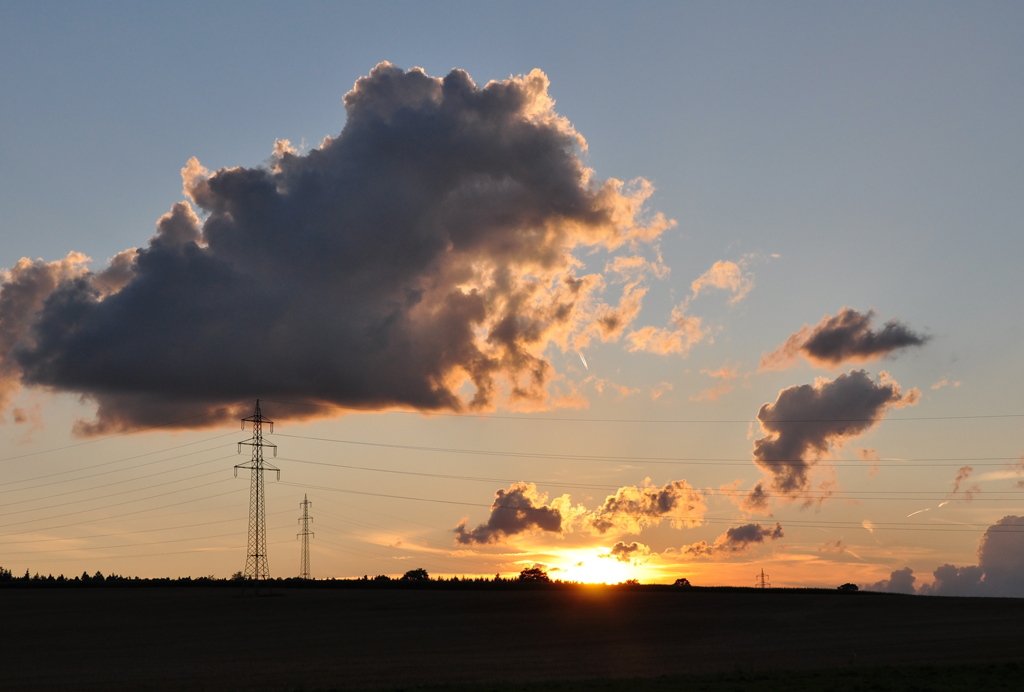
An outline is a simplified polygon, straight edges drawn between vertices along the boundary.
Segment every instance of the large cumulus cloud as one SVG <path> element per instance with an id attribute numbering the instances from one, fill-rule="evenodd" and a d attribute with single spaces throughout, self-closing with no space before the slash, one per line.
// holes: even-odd
<path id="1" fill-rule="evenodd" d="M 460 69 L 439 78 L 381 63 L 344 97 L 347 119 L 342 133 L 302 156 L 280 141 L 267 167 L 206 170 L 194 158 L 183 171 L 188 202 L 177 203 L 161 221 L 148 246 L 120 254 L 103 273 L 85 272 L 77 254 L 57 265 L 21 264 L 5 276 L 0 296 L 0 396 L 8 396 L 21 384 L 80 394 L 98 404 L 96 421 L 81 428 L 86 433 L 128 428 L 218 409 L 257 396 L 362 409 L 401 407 L 428 410 L 487 409 L 502 401 L 512 406 L 535 407 L 557 403 L 556 376 L 543 352 L 553 343 L 566 350 L 576 335 L 596 328 L 599 339 L 615 339 L 635 316 L 644 290 L 634 283 L 615 310 L 596 299 L 605 284 L 599 274 L 583 274 L 575 249 L 634 249 L 656 239 L 672 223 L 657 215 L 645 219 L 640 208 L 653 190 L 647 182 L 598 181 L 579 159 L 586 142 L 554 109 L 545 75 L 539 71 L 479 87 Z M 275 416 L 297 415 L 303 409 L 274 409 Z M 225 408 L 205 422 L 238 414 Z"/>
<path id="2" fill-rule="evenodd" d="M 978 564 L 959 567 L 948 564 L 941 566 L 934 571 L 935 582 L 921 592 L 939 595 L 978 595 L 1016 597 L 1024 597 L 1024 517 L 1010 515 L 1004 517 L 988 528 L 981 539 L 977 550 Z"/>
<path id="3" fill-rule="evenodd" d="M 876 314 L 873 309 L 865 313 L 844 306 L 835 316 L 826 315 L 813 329 L 807 325 L 792 335 L 774 351 L 762 357 L 760 365 L 761 370 L 784 369 L 795 364 L 800 354 L 813 364 L 828 367 L 835 367 L 847 362 L 865 362 L 881 358 L 901 349 L 925 344 L 930 337 L 913 330 L 895 318 L 886 322 L 882 329 L 877 331 L 871 327 Z"/>
<path id="4" fill-rule="evenodd" d="M 788 499 L 803 497 L 810 502 L 811 472 L 817 460 L 828 455 L 834 447 L 860 435 L 878 424 L 888 410 L 915 404 L 921 395 L 917 388 L 903 393 L 899 384 L 883 371 L 876 382 L 863 370 L 852 370 L 831 380 L 819 377 L 813 385 L 792 386 L 781 391 L 775 403 L 762 405 L 757 417 L 765 436 L 754 441 L 754 462 L 769 475 L 767 482 L 759 482 L 747 496 L 745 506 L 749 510 L 765 510 L 772 494 Z"/>

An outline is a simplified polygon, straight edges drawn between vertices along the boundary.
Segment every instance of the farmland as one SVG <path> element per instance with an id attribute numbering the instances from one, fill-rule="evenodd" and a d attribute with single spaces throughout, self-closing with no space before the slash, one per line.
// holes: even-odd
<path id="1" fill-rule="evenodd" d="M 1024 600 L 909 597 L 892 595 L 739 590 L 628 589 L 596 586 L 565 589 L 510 590 L 368 589 L 282 589 L 257 599 L 234 588 L 177 587 L 46 589 L 0 589 L 0 610 L 3 614 L 1 684 L 4 690 L 242 690 L 352 689 L 436 686 L 453 689 L 538 689 L 537 682 L 644 678 L 643 689 L 662 690 L 669 680 L 713 681 L 718 676 L 766 675 L 762 689 L 784 670 L 805 676 L 836 669 L 855 671 L 895 665 L 897 672 L 915 666 L 970 664 L 960 675 L 980 675 L 992 666 L 1024 661 L 1018 633 L 1024 620 Z M 566 681 L 560 689 L 577 689 Z"/>

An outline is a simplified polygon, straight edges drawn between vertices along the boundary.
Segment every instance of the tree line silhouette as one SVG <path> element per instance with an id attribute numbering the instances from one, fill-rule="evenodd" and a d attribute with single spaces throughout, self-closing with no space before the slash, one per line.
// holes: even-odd
<path id="1" fill-rule="evenodd" d="M 500 589 L 511 590 L 588 588 L 595 585 L 553 579 L 542 567 L 534 566 L 522 569 L 518 575 L 505 577 L 497 574 L 492 577 L 473 576 L 431 577 L 425 568 L 411 569 L 400 577 L 381 575 L 352 578 L 303 579 L 298 577 L 276 578 L 260 580 L 260 584 L 275 588 L 412 589 L 468 590 L 479 589 Z M 212 575 L 197 577 L 133 577 L 113 574 L 105 575 L 98 571 L 91 575 L 85 570 L 82 575 L 73 577 L 33 574 L 27 568 L 24 576 L 14 576 L 11 570 L 0 567 L 0 588 L 76 588 L 115 587 L 197 587 L 244 588 L 252 583 L 240 571 L 226 578 L 219 578 Z M 603 586 L 624 589 L 686 591 L 692 590 L 737 591 L 753 590 L 748 587 L 718 586 L 693 586 L 687 578 L 679 578 L 672 584 L 644 584 L 635 579 Z M 764 592 L 803 592 L 852 594 L 858 591 L 855 584 L 845 584 L 835 589 L 809 588 L 773 588 Z"/>

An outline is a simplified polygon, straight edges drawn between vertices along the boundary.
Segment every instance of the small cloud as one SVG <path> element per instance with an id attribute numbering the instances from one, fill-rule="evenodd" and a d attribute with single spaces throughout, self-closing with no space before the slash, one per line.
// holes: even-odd
<path id="1" fill-rule="evenodd" d="M 454 530 L 457 543 L 464 545 L 482 545 L 500 542 L 508 537 L 530 531 L 540 531 L 561 534 L 563 530 L 563 510 L 568 504 L 568 496 L 564 496 L 547 506 L 547 495 L 538 493 L 534 483 L 513 483 L 508 490 L 497 489 L 488 521 L 471 530 L 467 528 L 467 518 L 464 518 Z"/>
<path id="2" fill-rule="evenodd" d="M 952 491 L 948 497 L 952 499 L 956 499 L 957 494 L 960 493 L 961 486 L 970 476 L 974 470 L 972 466 L 966 465 L 959 468 L 954 479 Z M 975 484 L 967 488 L 962 491 L 962 499 L 966 501 L 971 501 L 981 490 L 980 486 Z"/>
<path id="3" fill-rule="evenodd" d="M 753 547 L 762 544 L 767 540 L 774 541 L 784 537 L 784 532 L 780 524 L 776 523 L 774 527 L 765 527 L 758 523 L 753 523 L 730 528 L 724 533 L 717 537 L 712 544 L 702 541 L 684 547 L 681 552 L 687 556 L 695 558 L 712 558 L 731 555 L 747 551 Z"/>
<path id="4" fill-rule="evenodd" d="M 690 397 L 690 401 L 715 401 L 721 396 L 732 390 L 732 381 L 739 377 L 739 363 L 731 366 L 727 360 L 720 369 L 716 370 L 702 369 L 701 373 L 713 378 L 717 379 L 721 382 L 717 386 L 703 390 L 699 394 Z"/>
<path id="5" fill-rule="evenodd" d="M 659 247 L 655 246 L 654 250 L 657 254 L 657 259 L 650 261 L 639 255 L 627 256 L 618 256 L 605 265 L 605 274 L 615 274 L 620 281 L 638 281 L 644 279 L 649 274 L 658 279 L 667 279 L 671 270 L 664 262 Z"/>
<path id="6" fill-rule="evenodd" d="M 663 355 L 677 354 L 686 357 L 693 346 L 705 339 L 711 333 L 702 327 L 701 317 L 688 317 L 685 313 L 687 305 L 684 303 L 673 309 L 669 326 L 665 328 L 646 326 L 626 334 L 627 350 L 631 352 L 643 351 Z"/>
<path id="7" fill-rule="evenodd" d="M 955 381 L 951 383 L 947 377 L 943 377 L 942 379 L 931 386 L 931 390 L 937 390 L 942 388 L 951 384 L 955 388 L 961 385 L 961 381 Z"/>
<path id="8" fill-rule="evenodd" d="M 674 390 L 674 384 L 667 382 L 663 382 L 651 389 L 651 396 L 653 401 L 656 401 L 668 392 Z"/>
<path id="9" fill-rule="evenodd" d="M 729 291 L 734 294 L 728 301 L 731 306 L 741 301 L 754 287 L 753 274 L 746 271 L 747 263 L 745 259 L 738 263 L 730 261 L 716 261 L 709 270 L 692 282 L 691 287 L 695 299 L 701 291 L 707 288 L 716 288 Z"/>
<path id="10" fill-rule="evenodd" d="M 761 359 L 760 370 L 779 370 L 794 366 L 801 355 L 813 365 L 821 367 L 836 367 L 848 362 L 862 363 L 879 359 L 905 348 L 923 345 L 929 340 L 928 336 L 915 332 L 897 319 L 890 320 L 877 332 L 871 327 L 876 314 L 873 309 L 863 314 L 854 309 L 843 307 L 834 317 L 827 315 L 813 328 L 806 325 L 792 335 L 772 353 L 766 354 Z"/>
<path id="11" fill-rule="evenodd" d="M 869 449 L 862 449 L 856 450 L 857 455 L 866 463 L 871 463 L 872 465 L 868 472 L 868 476 L 871 477 L 878 473 L 880 469 L 878 463 L 881 461 L 876 449 L 871 448 Z"/>
<path id="12" fill-rule="evenodd" d="M 627 544 L 619 540 L 611 549 L 609 553 L 600 555 L 599 557 L 606 558 L 613 558 L 620 562 L 631 562 L 636 565 L 639 559 L 649 556 L 651 552 L 650 548 L 642 543 L 634 542 Z"/>
<path id="13" fill-rule="evenodd" d="M 822 552 L 839 555 L 846 553 L 848 549 L 842 540 L 836 540 L 832 541 L 825 542 L 819 549 L 819 552 Z"/>
<path id="14" fill-rule="evenodd" d="M 869 520 L 866 519 L 862 521 L 862 526 L 871 533 L 873 533 L 875 529 L 874 524 Z"/>

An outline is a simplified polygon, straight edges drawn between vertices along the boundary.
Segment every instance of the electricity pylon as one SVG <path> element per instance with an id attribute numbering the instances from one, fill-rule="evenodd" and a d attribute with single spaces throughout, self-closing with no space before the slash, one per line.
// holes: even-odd
<path id="1" fill-rule="evenodd" d="M 300 563 L 300 579 L 311 579 L 310 570 L 309 538 L 316 535 L 309 530 L 309 522 L 314 520 L 309 516 L 308 511 L 312 503 L 308 501 L 308 496 L 304 494 L 304 500 L 299 504 L 303 511 L 302 517 L 297 521 L 301 524 L 302 530 L 297 536 L 302 538 L 302 543 Z"/>
<path id="2" fill-rule="evenodd" d="M 253 580 L 257 591 L 259 581 L 269 579 L 269 570 L 266 545 L 266 523 L 264 483 L 264 471 L 275 471 L 279 480 L 281 470 L 263 460 L 263 446 L 272 447 L 276 458 L 277 446 L 269 442 L 264 442 L 262 429 L 264 423 L 269 424 L 271 434 L 273 430 L 273 422 L 262 416 L 259 402 L 257 398 L 254 415 L 242 419 L 242 429 L 244 430 L 246 421 L 252 423 L 253 437 L 238 443 L 238 454 L 244 444 L 253 448 L 251 461 L 234 466 L 235 477 L 239 469 L 250 469 L 251 475 L 247 555 L 244 573 L 244 578 Z"/>
<path id="3" fill-rule="evenodd" d="M 768 588 L 771 586 L 769 581 L 767 581 L 768 577 L 764 572 L 762 567 L 760 574 L 755 576 L 755 588 L 759 588 L 763 589 Z"/>

